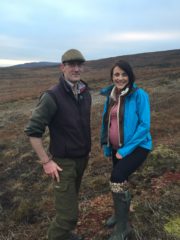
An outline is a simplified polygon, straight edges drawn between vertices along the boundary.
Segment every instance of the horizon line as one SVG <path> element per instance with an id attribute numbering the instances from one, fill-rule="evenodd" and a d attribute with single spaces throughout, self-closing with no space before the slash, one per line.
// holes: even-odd
<path id="1" fill-rule="evenodd" d="M 35 63 L 51 63 L 49 64 L 53 63 L 56 64 L 60 63 L 59 61 L 55 61 L 41 60 L 22 60 L 6 59 L 0 59 L 0 68 L 12 67 L 20 65 L 30 64 Z M 172 49 L 162 50 L 154 51 L 144 52 L 128 54 L 120 55 L 118 56 L 124 57 L 122 56 L 136 55 L 152 53 L 158 52 L 175 51 L 180 50 L 180 48 L 176 49 Z M 86 60 L 86 62 L 91 61 L 95 61 L 105 59 L 119 57 L 117 56 L 111 56 L 109 57 L 105 57 L 101 58 L 91 59 Z"/>

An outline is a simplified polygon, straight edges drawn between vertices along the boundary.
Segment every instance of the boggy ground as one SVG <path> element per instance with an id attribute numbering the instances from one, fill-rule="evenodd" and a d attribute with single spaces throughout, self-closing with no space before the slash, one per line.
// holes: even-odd
<path id="1" fill-rule="evenodd" d="M 130 178 L 130 186 L 133 197 L 132 203 L 134 211 L 130 213 L 130 220 L 134 230 L 130 240 L 176 240 L 180 239 L 180 218 L 179 211 L 180 207 L 179 194 L 180 174 L 179 159 L 180 151 L 179 147 L 180 137 L 179 129 L 180 123 L 180 115 L 179 111 L 180 103 L 179 96 L 180 68 L 176 63 L 171 75 L 171 69 L 165 71 L 165 76 L 157 78 L 158 73 L 162 68 L 155 67 L 154 72 L 146 66 L 141 68 L 136 68 L 137 75 L 141 78 L 136 82 L 149 92 L 151 100 L 152 126 L 151 130 L 153 138 L 154 148 L 144 165 Z M 48 177 L 43 174 L 41 166 L 37 164 L 37 158 L 31 148 L 27 138 L 22 131 L 27 122 L 32 110 L 38 101 L 37 97 L 33 99 L 29 94 L 27 98 L 6 101 L 0 105 L 0 135 L 1 133 L 0 145 L 0 240 L 45 240 L 48 226 L 55 213 L 53 201 L 52 182 Z M 109 230 L 104 227 L 105 220 L 112 214 L 112 202 L 108 184 L 109 177 L 111 169 L 111 163 L 103 157 L 99 142 L 100 125 L 104 99 L 98 95 L 98 90 L 108 83 L 101 80 L 97 83 L 93 82 L 89 82 L 93 95 L 92 122 L 92 151 L 90 157 L 89 164 L 84 177 L 81 189 L 80 198 L 80 215 L 78 225 L 76 231 L 80 234 L 84 235 L 86 240 L 106 240 L 112 230 Z M 48 146 L 48 133 L 44 137 L 45 145 Z M 147 81 L 142 81 L 144 74 Z"/>
<path id="2" fill-rule="evenodd" d="M 7 129 L 1 132 L 4 140 L 1 144 L 1 155 L 0 196 L 1 202 L 0 209 L 1 213 L 0 228 L 0 239 L 4 240 L 45 239 L 47 227 L 55 212 L 54 210 L 52 192 L 52 182 L 42 172 L 41 166 L 36 163 L 37 158 L 31 149 L 28 140 L 23 134 L 23 129 L 29 116 L 30 110 L 34 105 L 36 100 L 28 101 L 13 102 L 12 104 L 4 106 L 2 112 L 2 129 Z M 162 114 L 152 114 L 153 125 L 152 130 L 154 137 L 155 148 L 142 168 L 136 173 L 130 179 L 134 211 L 130 215 L 131 222 L 134 228 L 134 233 L 131 239 L 146 240 L 155 240 L 159 239 L 166 240 L 179 239 L 180 233 L 175 224 L 179 224 L 179 218 L 178 211 L 180 206 L 178 196 L 180 176 L 178 161 L 179 161 L 179 152 L 178 141 L 179 137 L 178 128 L 178 108 L 177 101 L 172 110 L 164 108 Z M 112 204 L 111 195 L 109 191 L 108 180 L 111 167 L 111 163 L 103 157 L 99 144 L 99 128 L 101 120 L 102 104 L 93 105 L 92 118 L 92 139 L 93 145 L 89 164 L 83 180 L 80 197 L 80 218 L 78 223 L 77 232 L 84 235 L 87 240 L 96 240 L 107 239 L 111 231 L 104 227 L 105 219 L 112 214 Z M 164 115 L 168 115 L 168 124 L 174 126 L 169 129 L 164 122 Z M 48 137 L 45 135 L 45 142 L 48 143 Z"/>

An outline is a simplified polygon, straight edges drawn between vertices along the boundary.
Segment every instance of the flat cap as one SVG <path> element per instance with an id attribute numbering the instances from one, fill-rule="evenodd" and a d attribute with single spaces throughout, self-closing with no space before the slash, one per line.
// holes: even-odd
<path id="1" fill-rule="evenodd" d="M 75 61 L 84 62 L 85 62 L 85 58 L 84 57 L 80 51 L 75 49 L 71 49 L 67 51 L 62 55 L 61 61 L 62 59 L 62 63 Z"/>

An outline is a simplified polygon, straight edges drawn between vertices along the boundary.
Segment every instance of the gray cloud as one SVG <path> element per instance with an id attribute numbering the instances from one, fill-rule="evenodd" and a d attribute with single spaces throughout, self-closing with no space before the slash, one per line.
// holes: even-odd
<path id="1" fill-rule="evenodd" d="M 179 35 L 180 23 L 180 17 L 179 13 L 180 3 L 178 0 L 173 0 L 169 1 L 163 0 L 153 0 L 150 2 L 146 0 L 129 0 L 123 1 L 115 0 L 111 2 L 108 0 L 99 0 L 95 1 L 83 0 L 72 1 L 62 0 L 30 0 L 13 0 L 0 1 L 0 12 L 1 18 L 0 27 L 1 31 L 0 40 L 0 59 L 21 60 L 29 59 L 53 61 L 59 60 L 59 55 L 69 48 L 77 48 L 83 51 L 86 55 L 86 59 L 96 59 L 126 54 L 173 49 L 180 47 Z"/>

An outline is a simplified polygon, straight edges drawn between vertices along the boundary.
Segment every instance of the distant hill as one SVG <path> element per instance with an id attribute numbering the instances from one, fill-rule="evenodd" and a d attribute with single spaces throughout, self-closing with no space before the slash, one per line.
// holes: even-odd
<path id="1" fill-rule="evenodd" d="M 11 67 L 20 68 L 34 68 L 45 67 L 56 66 L 60 63 L 54 62 L 49 62 L 44 61 L 40 62 L 33 62 L 21 64 L 11 66 Z"/>
<path id="2" fill-rule="evenodd" d="M 111 66 L 120 59 L 122 59 L 128 61 L 134 67 L 154 66 L 157 67 L 155 68 L 164 66 L 175 65 L 179 66 L 180 62 L 180 49 L 174 49 L 176 50 L 158 51 L 154 52 L 138 53 L 140 54 L 125 55 L 112 57 L 101 59 L 89 61 L 87 61 L 88 68 L 89 67 L 93 69 L 103 69 L 108 68 Z"/>
<path id="3" fill-rule="evenodd" d="M 143 53 L 128 55 L 117 56 L 106 58 L 94 60 L 90 60 L 86 62 L 86 66 L 91 69 L 101 69 L 108 68 L 120 59 L 123 59 L 129 61 L 133 67 L 136 67 L 141 66 L 141 67 L 149 65 L 158 67 L 159 66 L 167 64 L 172 64 L 174 65 L 177 61 L 177 65 L 179 66 L 180 54 L 180 49 L 176 49 L 174 50 L 160 51 Z M 5 68 L 38 68 L 51 67 L 55 67 L 59 65 L 59 62 L 54 62 L 43 61 L 39 62 L 33 62 L 15 65 Z"/>
<path id="4" fill-rule="evenodd" d="M 132 66 L 134 70 L 136 78 L 136 82 L 141 86 L 144 86 L 149 89 L 154 89 L 162 84 L 166 84 L 170 82 L 175 84 L 178 79 L 179 82 L 180 76 L 180 49 L 172 50 L 155 52 L 143 53 L 139 54 L 118 56 L 96 60 L 86 61 L 84 71 L 82 78 L 89 86 L 93 91 L 97 91 L 101 88 L 109 84 L 110 78 L 110 69 L 119 59 L 123 59 L 129 62 Z M 29 98 L 34 98 L 38 96 L 47 89 L 58 82 L 60 72 L 59 63 L 53 62 L 33 62 L 9 67 L 0 68 L 0 82 L 1 86 L 0 95 L 0 102 L 6 102 Z"/>

